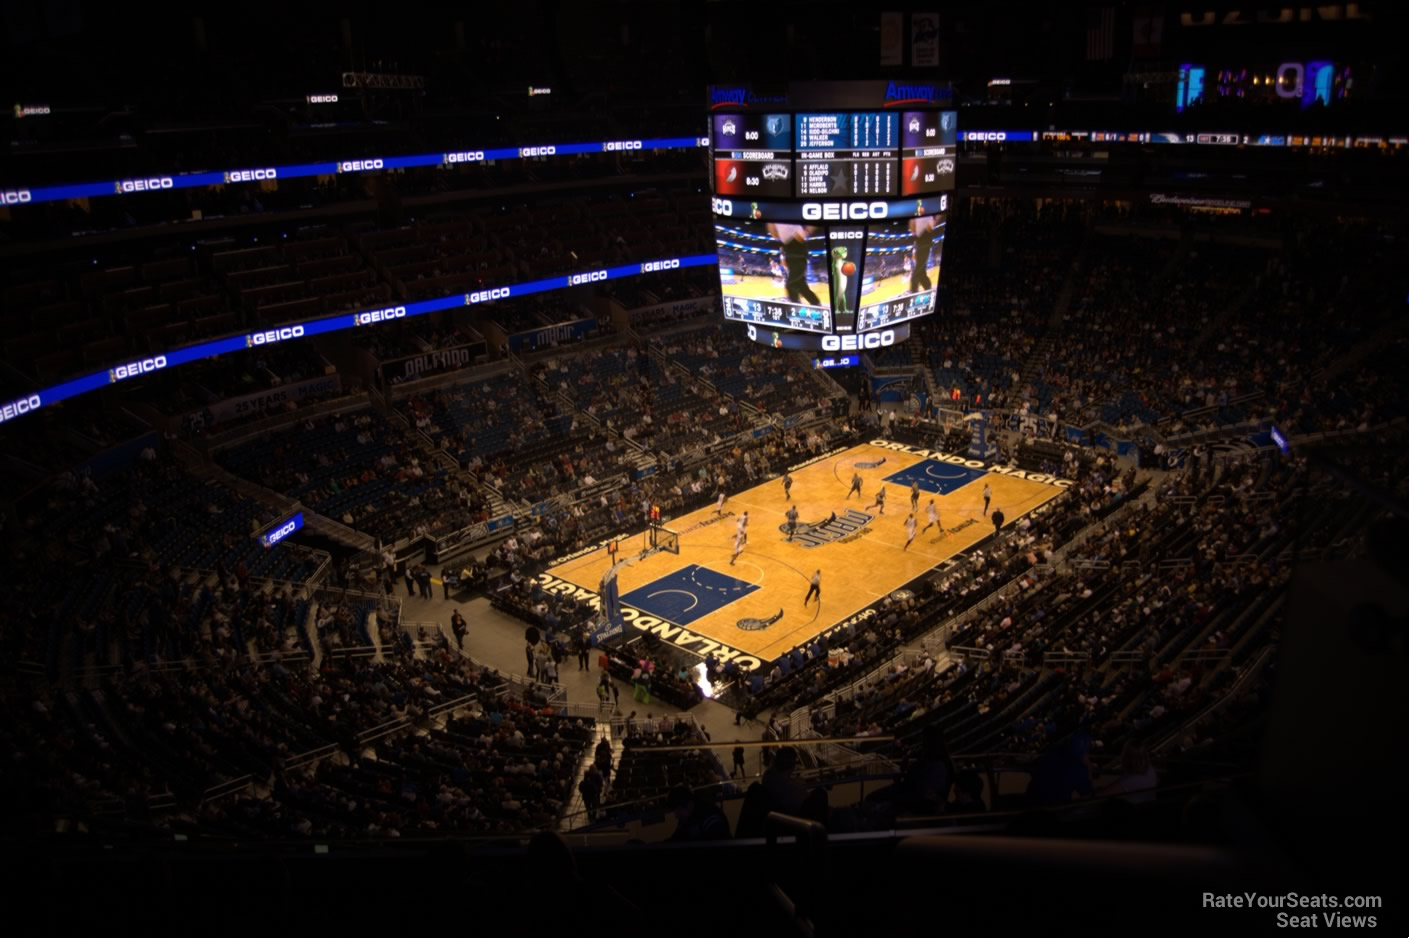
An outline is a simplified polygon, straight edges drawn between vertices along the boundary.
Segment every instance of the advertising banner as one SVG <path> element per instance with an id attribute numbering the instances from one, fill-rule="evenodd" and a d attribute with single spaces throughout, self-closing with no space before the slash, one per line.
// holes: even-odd
<path id="1" fill-rule="evenodd" d="M 255 393 L 227 399 L 206 406 L 212 417 L 213 423 L 218 424 L 230 420 L 261 414 L 280 407 L 290 401 L 297 402 L 310 397 L 335 396 L 341 389 L 340 377 L 336 374 L 321 376 Z"/>
<path id="2" fill-rule="evenodd" d="M 388 384 L 413 380 L 469 366 L 487 354 L 487 344 L 481 341 L 452 347 L 435 349 L 411 356 L 380 362 L 380 367 L 383 379 Z"/>

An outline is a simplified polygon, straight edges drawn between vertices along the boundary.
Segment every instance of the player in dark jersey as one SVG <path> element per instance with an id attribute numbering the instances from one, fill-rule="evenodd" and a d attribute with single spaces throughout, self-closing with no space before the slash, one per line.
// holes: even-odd
<path id="1" fill-rule="evenodd" d="M 859 497 L 864 497 L 861 493 L 862 480 L 858 473 L 854 472 L 847 498 L 849 500 L 852 494 L 855 494 Z"/>
<path id="2" fill-rule="evenodd" d="M 799 303 L 806 301 L 815 307 L 823 304 L 811 288 L 806 279 L 809 255 L 806 238 L 813 232 L 809 226 L 782 224 L 769 224 L 769 230 L 781 243 L 780 253 L 786 269 L 786 280 L 784 285 L 790 302 Z"/>
<path id="3" fill-rule="evenodd" d="M 791 475 L 785 472 L 783 479 L 783 485 L 785 492 L 785 500 L 790 500 L 790 492 L 793 482 Z"/>
<path id="4" fill-rule="evenodd" d="M 867 509 L 875 507 L 879 507 L 879 513 L 883 515 L 885 506 L 886 491 L 883 485 L 876 494 L 875 502 L 867 506 Z"/>
<path id="5" fill-rule="evenodd" d="M 915 240 L 913 251 L 913 267 L 911 273 L 910 292 L 932 291 L 934 287 L 927 274 L 928 258 L 933 247 L 935 222 L 933 216 L 922 216 L 910 220 L 909 225 Z"/>
<path id="6" fill-rule="evenodd" d="M 787 521 L 788 541 L 792 540 L 797 527 L 798 517 L 798 511 L 796 505 L 791 505 L 786 514 Z"/>

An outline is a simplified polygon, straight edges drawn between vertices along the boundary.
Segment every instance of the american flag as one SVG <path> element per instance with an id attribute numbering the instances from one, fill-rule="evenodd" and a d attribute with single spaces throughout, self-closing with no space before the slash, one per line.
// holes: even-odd
<path id="1" fill-rule="evenodd" d="M 1086 35 L 1086 60 L 1091 61 L 1111 60 L 1114 56 L 1114 24 L 1115 12 L 1113 6 L 1088 10 L 1088 23 Z"/>
<path id="2" fill-rule="evenodd" d="M 1161 44 L 1163 24 L 1163 13 L 1159 9 L 1144 7 L 1136 9 L 1133 21 L 1133 50 L 1135 55 L 1149 57 L 1158 56 Z"/>

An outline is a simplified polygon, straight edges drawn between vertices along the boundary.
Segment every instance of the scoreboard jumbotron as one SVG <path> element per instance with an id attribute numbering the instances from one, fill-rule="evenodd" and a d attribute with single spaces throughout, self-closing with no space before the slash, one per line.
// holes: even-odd
<path id="1" fill-rule="evenodd" d="M 907 338 L 911 321 L 934 312 L 949 201 L 956 177 L 957 111 L 943 107 L 951 98 L 947 85 L 876 82 L 796 83 L 767 92 L 734 86 L 711 86 L 709 137 L 717 250 L 725 318 L 747 324 L 750 339 L 781 348 L 838 351 L 882 347 Z"/>

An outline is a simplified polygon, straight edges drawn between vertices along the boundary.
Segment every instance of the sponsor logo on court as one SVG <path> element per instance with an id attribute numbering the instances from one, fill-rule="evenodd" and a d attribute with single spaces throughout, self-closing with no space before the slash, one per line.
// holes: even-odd
<path id="1" fill-rule="evenodd" d="M 600 550 L 604 548 L 613 541 L 625 540 L 625 535 L 617 534 L 612 537 L 603 539 L 597 543 L 560 556 L 555 563 L 560 564 L 577 559 Z"/>
<path id="2" fill-rule="evenodd" d="M 668 641 L 676 647 L 702 658 L 711 653 L 722 664 L 732 661 L 743 671 L 753 671 L 763 667 L 760 659 L 676 625 L 662 618 L 647 614 L 636 608 L 622 604 L 622 620 L 639 631 L 651 634 L 662 640 Z M 600 611 L 600 599 L 597 593 L 546 573 L 540 573 L 537 579 L 539 584 L 546 592 L 584 602 L 595 610 Z"/>
<path id="3" fill-rule="evenodd" d="M 949 535 L 955 534 L 979 523 L 975 518 L 970 518 L 951 528 L 945 529 L 945 533 Z"/>
<path id="4" fill-rule="evenodd" d="M 790 466 L 788 472 L 794 472 L 815 464 L 822 462 L 846 451 L 849 447 L 838 447 L 809 460 Z"/>
<path id="5" fill-rule="evenodd" d="M 1073 484 L 1072 480 L 1060 479 L 1044 473 L 1032 472 L 987 463 L 941 452 L 922 449 L 884 440 L 873 440 L 870 445 L 971 469 L 982 469 L 994 474 L 1065 488 L 1069 487 Z"/>
<path id="6" fill-rule="evenodd" d="M 682 534 L 692 532 L 715 524 L 734 516 L 734 512 L 730 511 L 726 511 L 721 514 L 711 517 L 699 522 L 694 525 L 678 533 Z"/>

